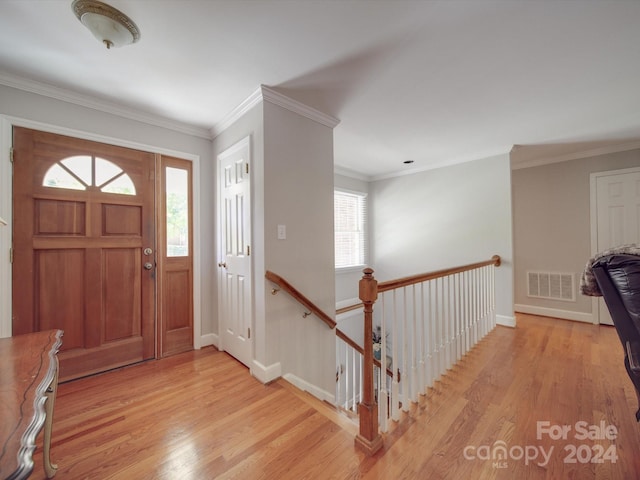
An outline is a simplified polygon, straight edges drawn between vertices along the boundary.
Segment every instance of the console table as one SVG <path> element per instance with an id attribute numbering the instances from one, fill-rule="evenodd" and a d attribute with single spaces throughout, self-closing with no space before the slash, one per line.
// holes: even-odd
<path id="1" fill-rule="evenodd" d="M 14 480 L 27 478 L 31 473 L 34 466 L 32 455 L 35 448 L 36 437 L 44 425 L 43 463 L 47 478 L 53 478 L 58 467 L 50 462 L 50 447 L 54 405 L 58 378 L 58 360 L 56 354 L 62 343 L 63 330 L 49 330 L 35 333 L 26 334 L 0 340 L 0 479 Z"/>

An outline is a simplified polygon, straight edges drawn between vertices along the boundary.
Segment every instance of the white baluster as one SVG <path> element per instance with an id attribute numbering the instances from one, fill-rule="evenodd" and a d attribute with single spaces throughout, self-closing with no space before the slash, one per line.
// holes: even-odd
<path id="1" fill-rule="evenodd" d="M 454 303 L 454 316 L 455 334 L 454 339 L 455 355 L 454 357 L 456 362 L 458 362 L 462 356 L 461 339 L 461 329 L 460 306 L 460 287 L 459 274 L 454 274 L 453 278 L 454 286 L 454 293 L 453 297 Z"/>
<path id="2" fill-rule="evenodd" d="M 397 377 L 398 361 L 398 334 L 399 336 L 397 309 L 397 297 L 396 290 L 393 290 L 392 297 L 393 301 L 392 308 L 393 306 L 392 325 L 392 342 L 393 374 L 391 394 L 392 399 L 391 406 L 391 418 L 395 421 L 399 421 L 399 386 Z"/>
<path id="3" fill-rule="evenodd" d="M 476 295 L 475 274 L 472 269 L 469 273 L 469 280 L 470 284 L 469 288 L 470 298 L 470 349 L 474 346 L 477 340 L 477 333 L 476 300 Z"/>
<path id="4" fill-rule="evenodd" d="M 439 335 L 438 333 L 439 341 L 439 377 L 446 373 L 447 366 L 446 363 L 446 351 L 445 312 L 445 290 L 444 279 L 440 277 L 439 282 L 438 311 L 439 311 Z"/>
<path id="5" fill-rule="evenodd" d="M 352 410 L 357 413 L 357 406 L 361 398 L 361 394 L 358 388 L 359 378 L 363 377 L 362 376 L 362 372 L 358 367 L 357 362 L 359 365 L 359 355 L 357 358 L 355 349 L 351 349 L 352 353 Z M 358 376 L 357 372 L 361 372 Z"/>
<path id="6" fill-rule="evenodd" d="M 426 330 L 426 322 L 425 307 L 424 282 L 420 283 L 419 294 L 420 309 L 419 318 L 419 326 L 418 330 L 419 334 L 418 346 L 419 344 L 418 353 L 419 358 L 418 367 L 418 377 L 419 381 L 418 388 L 418 392 L 423 396 L 426 392 L 426 375 L 425 368 L 427 352 L 426 338 L 425 334 Z"/>
<path id="7" fill-rule="evenodd" d="M 432 309 L 433 302 L 432 299 L 432 281 L 427 281 L 427 292 L 426 299 L 427 303 L 426 308 L 426 333 L 427 337 L 426 339 L 427 351 L 426 353 L 427 357 L 426 370 L 427 381 L 426 383 L 428 387 L 432 387 L 434 380 L 434 364 L 435 360 L 434 351 L 434 319 Z"/>
<path id="8" fill-rule="evenodd" d="M 387 355 L 386 334 L 387 330 L 386 319 L 386 306 L 385 302 L 386 296 L 383 292 L 380 302 L 381 312 L 381 346 L 380 357 L 381 365 L 378 388 L 379 423 L 380 429 L 383 432 L 387 432 L 389 427 L 388 422 L 389 415 L 388 408 L 387 376 L 386 369 L 386 359 Z"/>
<path id="9" fill-rule="evenodd" d="M 414 283 L 411 288 L 412 314 L 411 330 L 410 334 L 411 366 L 410 397 L 412 402 L 417 402 L 419 387 L 418 380 L 418 368 L 417 363 L 419 339 L 418 336 L 418 313 L 417 302 L 416 287 Z"/>
<path id="10" fill-rule="evenodd" d="M 443 375 L 451 367 L 451 354 L 450 331 L 450 286 L 449 277 L 443 277 L 443 300 L 442 304 L 443 310 L 443 329 L 444 351 L 444 364 Z"/>
<path id="11" fill-rule="evenodd" d="M 497 326 L 496 325 L 496 315 L 495 292 L 495 281 L 496 267 L 492 265 L 491 270 L 491 293 L 492 309 L 493 327 Z"/>
<path id="12" fill-rule="evenodd" d="M 401 372 L 402 376 L 401 382 L 402 402 L 402 410 L 406 412 L 409 410 L 411 376 L 408 365 L 409 359 L 409 349 L 408 326 L 407 291 L 405 286 L 402 290 L 403 299 L 401 317 L 402 315 L 402 332 L 401 336 L 402 340 L 402 368 Z"/>
<path id="13" fill-rule="evenodd" d="M 363 402 L 364 382 L 364 357 L 358 353 L 356 356 L 356 351 L 354 348 L 354 355 L 358 363 L 358 368 L 357 370 L 360 374 L 358 380 L 358 403 Z M 356 403 L 355 407 L 358 412 L 358 406 Z"/>

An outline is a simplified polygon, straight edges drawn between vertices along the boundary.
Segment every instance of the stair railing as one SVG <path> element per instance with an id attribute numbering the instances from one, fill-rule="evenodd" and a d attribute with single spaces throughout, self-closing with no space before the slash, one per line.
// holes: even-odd
<path id="1" fill-rule="evenodd" d="M 429 387 L 461 358 L 495 326 L 495 267 L 500 266 L 501 258 L 495 254 L 490 260 L 389 281 L 378 283 L 371 268 L 365 268 L 359 284 L 359 296 L 361 303 L 340 309 L 338 314 L 362 307 L 364 320 L 364 347 L 360 345 L 335 326 L 336 322 L 282 277 L 270 271 L 266 271 L 266 278 L 278 287 L 272 290 L 272 295 L 282 289 L 305 307 L 304 317 L 314 314 L 332 329 L 336 329 L 336 339 L 345 345 L 347 358 L 352 358 L 345 366 L 339 362 L 336 377 L 338 398 L 341 384 L 345 386 L 343 408 L 359 412 L 359 432 L 355 440 L 356 444 L 371 456 L 383 446 L 381 432 L 389 431 L 390 421 L 400 420 L 400 410 L 408 411 L 410 403 L 418 401 L 418 395 L 424 395 Z M 375 326 L 380 328 L 379 360 L 374 357 L 373 332 Z M 379 304 L 374 313 L 374 304 L 379 300 Z"/>
<path id="2" fill-rule="evenodd" d="M 339 310 L 341 312 L 363 307 L 365 344 L 361 361 L 362 370 L 359 374 L 361 385 L 358 408 L 360 427 L 355 443 L 372 456 L 382 445 L 381 432 L 388 432 L 390 420 L 399 421 L 401 410 L 408 411 L 411 403 L 418 401 L 418 396 L 426 394 L 427 389 L 460 359 L 495 326 L 495 267 L 500 266 L 500 257 L 495 255 L 490 260 L 389 281 L 378 283 L 371 268 L 365 269 L 359 287 L 360 304 Z M 381 368 L 374 363 L 372 334 L 376 325 L 380 328 L 380 346 L 381 357 L 393 372 L 390 380 L 380 374 Z"/>

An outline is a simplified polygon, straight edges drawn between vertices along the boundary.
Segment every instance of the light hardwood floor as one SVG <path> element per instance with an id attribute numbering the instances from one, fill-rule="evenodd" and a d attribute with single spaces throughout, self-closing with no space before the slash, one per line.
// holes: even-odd
<path id="1" fill-rule="evenodd" d="M 251 377 L 242 365 L 212 347 L 60 385 L 56 407 L 52 448 L 52 459 L 59 464 L 58 479 L 200 479 L 223 478 L 254 479 L 547 479 L 640 479 L 640 425 L 635 422 L 636 396 L 622 364 L 622 350 L 613 328 L 518 314 L 518 328 L 497 327 L 412 408 L 404 421 L 385 436 L 385 448 L 371 459 L 354 448 L 355 426 L 349 419 L 282 380 L 264 386 Z M 592 428 L 603 423 L 616 429 L 615 439 L 582 439 L 579 421 Z M 552 440 L 546 432 L 538 439 L 538 422 L 547 422 L 551 430 L 569 426 L 565 439 Z M 507 458 L 501 461 L 484 458 L 497 443 L 507 447 Z M 43 479 L 41 451 L 37 451 L 33 478 Z M 602 463 L 581 463 L 603 451 L 618 458 L 604 458 Z M 521 452 L 535 453 L 539 456 L 531 461 L 520 457 Z M 548 455 L 548 463 L 543 460 L 541 449 Z"/>

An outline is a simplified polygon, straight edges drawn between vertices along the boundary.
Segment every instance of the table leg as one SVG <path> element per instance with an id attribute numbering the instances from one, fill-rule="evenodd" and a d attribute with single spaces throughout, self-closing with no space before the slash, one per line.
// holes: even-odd
<path id="1" fill-rule="evenodd" d="M 58 383 L 58 370 L 59 366 L 57 356 L 55 360 L 56 365 L 54 378 L 46 393 L 46 398 L 45 407 L 46 415 L 44 427 L 44 435 L 43 458 L 44 468 L 47 478 L 51 478 L 55 476 L 58 466 L 55 464 L 51 463 L 50 453 L 50 449 L 52 430 L 54 407 Z"/>

